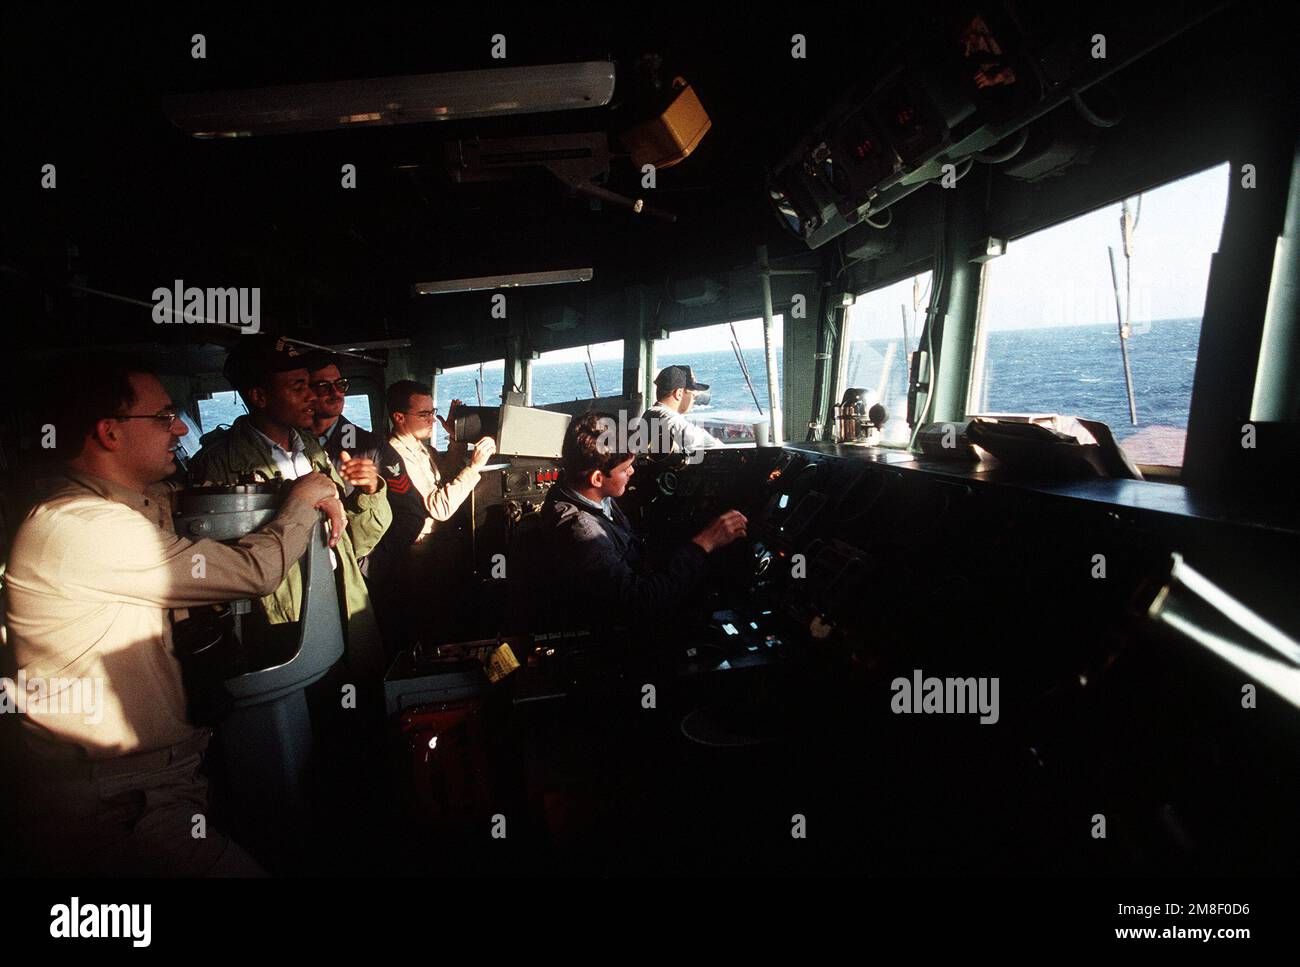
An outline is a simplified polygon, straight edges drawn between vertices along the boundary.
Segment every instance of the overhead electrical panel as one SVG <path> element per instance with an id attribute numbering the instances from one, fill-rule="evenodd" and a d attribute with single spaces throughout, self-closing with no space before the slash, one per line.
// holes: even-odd
<path id="1" fill-rule="evenodd" d="M 767 196 L 782 224 L 814 249 L 862 222 L 882 227 L 872 218 L 917 189 L 931 183 L 955 184 L 975 163 L 1000 164 L 1017 155 L 1027 142 L 1022 129 L 1080 93 L 1186 29 L 1199 15 L 1174 23 L 1136 16 L 1110 29 L 1114 49 L 1123 52 L 1110 58 L 1090 56 L 1087 41 L 1093 31 L 1039 30 L 1007 5 L 990 4 L 987 10 L 947 19 L 918 43 L 908 47 L 908 61 L 890 66 L 871 83 L 850 93 L 768 173 Z"/>

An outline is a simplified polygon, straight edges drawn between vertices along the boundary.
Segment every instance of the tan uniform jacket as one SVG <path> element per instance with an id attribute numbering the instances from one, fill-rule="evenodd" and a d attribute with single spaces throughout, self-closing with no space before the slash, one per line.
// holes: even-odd
<path id="1" fill-rule="evenodd" d="M 24 724 L 46 739 L 79 745 L 94 759 L 153 750 L 193 739 L 196 730 L 187 719 L 180 669 L 172 648 L 172 611 L 271 593 L 299 560 L 320 514 L 301 500 L 287 501 L 270 524 L 230 546 L 211 540 L 191 541 L 175 534 L 171 523 L 173 488 L 161 483 L 145 494 L 88 474 L 69 472 L 65 480 L 30 512 L 16 534 L 5 579 L 9 633 L 19 673 L 3 698 L 9 704 L 24 704 Z"/>
<path id="2" fill-rule="evenodd" d="M 427 516 L 413 542 L 420 542 L 428 538 L 435 528 L 435 522 L 449 521 L 479 483 L 481 475 L 477 469 L 467 464 L 445 482 L 435 452 L 422 442 L 409 435 L 392 435 L 387 442 L 392 451 L 399 459 L 399 463 L 388 465 L 381 459 L 380 470 L 390 488 L 390 495 L 394 495 L 405 486 L 413 487 L 419 496 L 423 511 Z M 409 484 L 402 480 L 403 467 Z M 382 459 L 386 451 L 380 449 Z"/>

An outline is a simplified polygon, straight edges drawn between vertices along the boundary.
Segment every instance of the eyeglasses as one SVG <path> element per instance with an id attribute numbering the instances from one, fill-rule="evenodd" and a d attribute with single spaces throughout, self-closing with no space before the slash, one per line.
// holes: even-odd
<path id="1" fill-rule="evenodd" d="M 322 395 L 327 392 L 331 385 L 339 394 L 345 394 L 349 386 L 349 381 L 345 378 L 341 378 L 333 381 L 319 381 L 309 384 L 309 388 L 317 395 Z"/>
<path id="2" fill-rule="evenodd" d="M 418 416 L 424 419 L 431 419 L 439 411 L 436 407 L 432 409 L 416 411 L 403 411 L 410 415 Z"/>
<path id="3" fill-rule="evenodd" d="M 179 413 L 174 409 L 166 409 L 155 414 L 143 415 L 128 415 L 114 414 L 111 418 L 119 420 L 146 419 L 156 420 L 161 426 L 169 429 L 180 417 Z"/>

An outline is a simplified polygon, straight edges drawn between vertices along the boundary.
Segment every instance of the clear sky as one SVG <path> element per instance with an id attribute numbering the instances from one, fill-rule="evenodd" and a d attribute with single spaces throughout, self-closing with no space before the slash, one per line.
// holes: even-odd
<path id="1" fill-rule="evenodd" d="M 664 356 L 723 350 L 730 348 L 730 335 L 726 324 L 674 332 L 667 341 L 660 341 L 657 346 L 657 353 Z M 761 348 L 763 344 L 762 320 L 761 318 L 736 322 L 735 329 L 743 349 Z M 587 355 L 585 346 L 546 352 L 534 365 L 581 362 L 586 361 Z M 590 347 L 593 360 L 621 359 L 623 351 L 622 340 L 594 344 Z M 774 331 L 775 344 L 779 349 L 783 344 L 783 331 L 782 318 L 779 313 L 776 318 L 777 324 Z M 469 366 L 445 370 L 446 373 L 477 371 L 477 363 Z M 485 370 L 494 367 L 500 372 L 503 363 L 496 361 L 485 366 Z"/>
<path id="2" fill-rule="evenodd" d="M 1115 300 L 1107 246 L 1115 247 L 1117 272 L 1123 294 L 1125 271 L 1120 225 L 1121 204 L 1116 204 L 1009 243 L 1007 254 L 988 263 L 984 318 L 987 329 L 1000 330 L 1116 322 Z M 1145 193 L 1134 237 L 1132 265 L 1132 321 L 1136 322 L 1201 317 L 1211 257 L 1218 247 L 1227 200 L 1229 166 L 1225 164 Z"/>
<path id="3" fill-rule="evenodd" d="M 1116 322 L 1115 298 L 1107 247 L 1114 246 L 1121 293 L 1126 280 L 1120 227 L 1121 203 L 1115 204 L 1011 242 L 1005 255 L 988 263 L 984 311 L 986 330 L 1004 330 Z M 1226 164 L 1144 193 L 1134 238 L 1131 314 L 1134 322 L 1201 317 L 1211 257 L 1218 247 L 1227 200 L 1228 168 Z M 913 317 L 914 280 L 908 279 L 860 296 L 850 311 L 850 340 L 897 338 L 902 335 L 902 307 Z M 928 272 L 918 277 L 921 305 L 914 318 L 923 320 L 931 276 Z M 913 321 L 909 327 L 914 347 L 921 328 Z"/>
<path id="4" fill-rule="evenodd" d="M 575 347 L 570 349 L 554 350 L 543 354 L 541 360 L 535 361 L 534 366 L 555 363 L 585 362 L 587 358 L 586 347 Z M 591 355 L 593 360 L 621 358 L 623 353 L 622 340 L 616 340 L 608 342 L 590 345 Z"/>
<path id="5" fill-rule="evenodd" d="M 673 332 L 667 341 L 658 341 L 656 353 L 663 356 L 730 349 L 730 333 L 725 325 Z M 761 318 L 735 322 L 735 330 L 742 349 L 763 348 L 763 322 Z M 779 350 L 783 345 L 784 318 L 782 314 L 776 313 L 773 335 L 774 343 Z"/>
<path id="6" fill-rule="evenodd" d="M 901 338 L 903 331 L 903 308 L 907 311 L 910 340 L 909 349 L 914 348 L 919 337 L 920 325 L 917 320 L 924 321 L 925 308 L 929 301 L 931 273 L 927 271 L 914 279 L 906 279 L 860 296 L 849 310 L 849 341 L 888 339 Z"/>

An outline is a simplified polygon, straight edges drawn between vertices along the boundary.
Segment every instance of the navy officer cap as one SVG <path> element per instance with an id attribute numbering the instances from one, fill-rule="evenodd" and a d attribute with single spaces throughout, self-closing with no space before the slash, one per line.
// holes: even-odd
<path id="1" fill-rule="evenodd" d="M 230 350 L 223 368 L 226 379 L 238 390 L 262 384 L 271 374 L 302 369 L 316 369 L 328 364 L 329 354 L 302 348 L 288 338 L 268 333 L 240 335 L 237 344 Z"/>
<path id="2" fill-rule="evenodd" d="M 709 384 L 696 383 L 691 367 L 683 365 L 670 365 L 661 370 L 655 380 L 655 385 L 661 394 L 669 393 L 679 389 L 685 389 L 695 391 L 705 391 L 709 389 Z"/>

